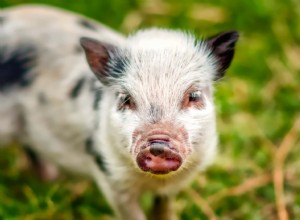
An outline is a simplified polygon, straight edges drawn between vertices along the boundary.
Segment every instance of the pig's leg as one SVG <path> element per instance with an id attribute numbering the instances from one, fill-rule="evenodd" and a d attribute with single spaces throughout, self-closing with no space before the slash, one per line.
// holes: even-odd
<path id="1" fill-rule="evenodd" d="M 156 195 L 154 198 L 154 201 L 151 213 L 151 220 L 177 220 L 177 218 L 173 210 L 172 205 L 172 198 L 173 197 Z"/>
<path id="2" fill-rule="evenodd" d="M 130 190 L 119 189 L 112 184 L 110 184 L 108 180 L 107 182 L 107 177 L 101 172 L 97 172 L 95 180 L 96 180 L 96 183 L 99 187 L 114 211 L 117 220 L 146 220 L 146 217 L 138 202 L 138 194 L 134 193 L 129 189 Z M 131 189 L 134 189 L 134 185 L 133 188 Z"/>
<path id="3" fill-rule="evenodd" d="M 36 152 L 29 147 L 28 146 L 24 146 L 24 150 L 26 155 L 29 160 L 31 165 L 37 174 L 39 178 L 43 180 L 44 181 L 52 181 L 58 178 L 59 172 L 56 166 L 52 164 L 48 163 L 44 161 L 38 156 Z"/>
<path id="4" fill-rule="evenodd" d="M 127 195 L 122 198 L 121 197 L 123 196 L 116 196 L 117 201 L 116 202 L 116 212 L 118 219 L 123 220 L 146 220 L 145 214 L 144 213 L 140 206 L 139 207 L 138 199 L 129 194 L 127 194 Z"/>

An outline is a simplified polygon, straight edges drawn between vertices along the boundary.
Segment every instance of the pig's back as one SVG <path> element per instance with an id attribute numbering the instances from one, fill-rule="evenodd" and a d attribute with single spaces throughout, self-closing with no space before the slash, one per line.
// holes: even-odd
<path id="1" fill-rule="evenodd" d="M 96 22 L 75 14 L 49 7 L 29 5 L 6 9 L 1 11 L 0 48 L 0 140 L 8 140 L 15 136 L 22 139 L 44 157 L 61 165 L 79 172 L 87 170 L 83 165 L 90 156 L 85 157 L 85 143 L 93 127 L 95 118 L 95 100 L 99 99 L 100 84 L 95 79 L 86 62 L 85 57 L 79 43 L 79 38 L 83 36 L 91 37 L 114 44 L 120 44 L 124 41 L 122 36 Z M 78 155 L 78 151 L 84 152 L 83 156 Z"/>

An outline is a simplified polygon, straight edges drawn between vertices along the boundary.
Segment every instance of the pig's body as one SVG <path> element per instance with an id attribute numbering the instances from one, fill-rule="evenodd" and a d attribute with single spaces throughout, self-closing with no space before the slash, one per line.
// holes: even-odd
<path id="1" fill-rule="evenodd" d="M 102 86 L 96 80 L 85 60 L 84 54 L 79 44 L 79 36 L 92 36 L 99 39 L 110 39 L 116 42 L 124 41 L 123 37 L 96 23 L 89 21 L 95 30 L 82 25 L 80 22 L 87 19 L 54 9 L 37 6 L 24 6 L 3 10 L 0 16 L 4 18 L 1 30 L 0 39 L 2 62 L 18 57 L 27 57 L 20 59 L 16 58 L 14 63 L 10 64 L 11 71 L 7 74 L 15 74 L 17 79 L 10 83 L 2 83 L 0 96 L 1 100 L 0 112 L 2 122 L 8 120 L 7 124 L 1 123 L 1 132 L 0 136 L 2 140 L 6 139 L 2 135 L 7 134 L 16 135 L 29 145 L 42 156 L 72 171 L 90 175 L 86 168 L 91 160 L 87 154 L 84 147 L 86 139 L 91 135 L 95 125 L 95 110 L 93 106 L 97 95 L 97 91 Z M 25 69 L 20 73 L 14 72 L 15 65 L 22 65 Z M 13 125 L 17 125 L 13 129 L 5 130 Z"/>
<path id="2" fill-rule="evenodd" d="M 141 220 L 146 219 L 137 201 L 142 192 L 149 191 L 159 197 L 170 197 L 180 190 L 197 172 L 211 162 L 216 151 L 217 136 L 215 125 L 215 115 L 212 94 L 212 86 L 214 79 L 221 77 L 231 61 L 237 34 L 231 31 L 221 42 L 212 40 L 195 44 L 194 38 L 181 33 L 155 29 L 140 32 L 127 39 L 104 26 L 77 15 L 51 8 L 38 6 L 22 6 L 1 11 L 0 58 L 0 141 L 6 141 L 16 137 L 27 147 L 34 150 L 42 160 L 75 173 L 83 174 L 95 180 L 116 212 L 119 218 Z M 169 209 L 168 199 L 158 199 L 158 205 L 153 206 L 157 215 L 156 219 L 170 219 L 175 216 Z M 224 65 L 215 42 L 224 46 L 224 40 L 233 51 L 228 63 Z M 80 37 L 89 37 L 102 42 L 96 42 L 86 38 L 80 40 L 94 75 L 91 71 L 79 42 Z"/>

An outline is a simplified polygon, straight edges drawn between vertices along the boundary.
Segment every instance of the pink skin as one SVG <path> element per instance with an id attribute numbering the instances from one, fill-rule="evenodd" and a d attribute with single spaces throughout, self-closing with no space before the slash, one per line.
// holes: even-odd
<path id="1" fill-rule="evenodd" d="M 154 174 L 166 174 L 172 171 L 176 171 L 181 165 L 182 164 L 182 160 L 181 156 L 177 153 L 169 149 L 165 149 L 163 153 L 157 156 L 151 153 L 149 147 L 140 152 L 137 156 L 137 163 L 141 170 L 145 171 L 146 172 L 150 172 Z"/>
<path id="2" fill-rule="evenodd" d="M 160 123 L 153 124 L 145 126 L 136 130 L 133 135 L 133 153 L 136 157 L 136 161 L 138 166 L 142 171 L 146 172 L 150 172 L 154 174 L 167 174 L 175 171 L 179 169 L 190 150 L 188 142 L 188 136 L 186 130 L 182 127 L 175 126 L 173 123 L 164 123 L 160 122 Z"/>

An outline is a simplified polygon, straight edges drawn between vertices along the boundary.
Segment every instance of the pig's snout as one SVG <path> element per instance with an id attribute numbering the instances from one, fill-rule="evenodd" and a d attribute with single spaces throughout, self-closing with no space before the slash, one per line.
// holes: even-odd
<path id="1" fill-rule="evenodd" d="M 144 171 L 153 173 L 154 174 L 166 174 L 172 171 L 176 171 L 181 165 L 182 163 L 182 159 L 180 155 L 171 147 L 169 139 L 168 138 L 160 139 L 162 138 L 158 139 L 150 139 L 146 142 L 148 142 L 144 148 L 138 153 L 137 158 L 137 163 L 140 168 Z"/>

